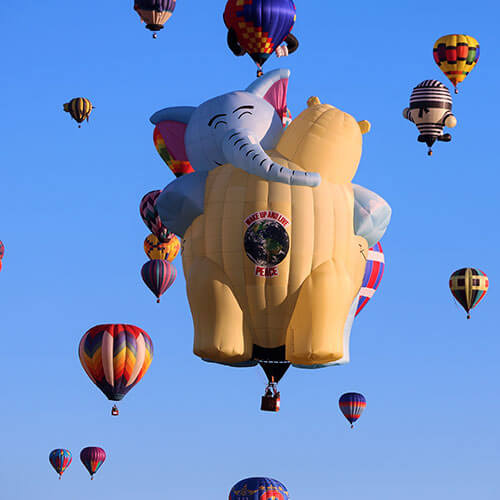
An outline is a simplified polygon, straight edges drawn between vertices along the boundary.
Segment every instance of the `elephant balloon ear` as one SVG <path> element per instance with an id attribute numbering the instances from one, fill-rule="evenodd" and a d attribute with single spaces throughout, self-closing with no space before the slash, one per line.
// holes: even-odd
<path id="1" fill-rule="evenodd" d="M 276 69 L 265 74 L 253 82 L 246 90 L 247 92 L 252 93 L 264 99 L 273 106 L 282 121 L 285 120 L 287 112 L 287 92 L 288 82 L 290 74 L 290 70 L 286 69 Z"/>
<path id="2" fill-rule="evenodd" d="M 172 108 L 166 108 L 154 114 L 150 119 L 152 123 L 156 125 L 153 135 L 154 143 L 159 154 L 172 171 L 178 177 L 195 171 L 188 160 L 185 148 L 185 134 L 188 122 L 195 109 L 194 107 L 174 107 Z"/>

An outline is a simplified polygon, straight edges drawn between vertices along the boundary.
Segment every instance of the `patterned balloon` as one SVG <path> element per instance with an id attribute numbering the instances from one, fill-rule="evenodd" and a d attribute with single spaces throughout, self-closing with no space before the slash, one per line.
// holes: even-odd
<path id="1" fill-rule="evenodd" d="M 179 253 L 181 246 L 180 240 L 175 235 L 167 242 L 162 243 L 153 233 L 144 240 L 144 249 L 147 255 L 151 259 L 156 259 L 165 260 L 172 262 Z"/>
<path id="2" fill-rule="evenodd" d="M 156 201 L 162 190 L 155 190 L 146 194 L 142 199 L 140 203 L 140 215 L 146 225 L 155 236 L 162 242 L 167 242 L 174 237 L 174 234 L 169 232 L 167 228 L 162 223 L 155 206 Z"/>
<path id="3" fill-rule="evenodd" d="M 63 107 L 64 111 L 68 112 L 75 121 L 80 125 L 84 120 L 88 120 L 93 107 L 90 101 L 87 98 L 79 97 L 77 98 L 72 98 L 69 102 L 64 104 Z"/>
<path id="4" fill-rule="evenodd" d="M 467 313 L 467 319 L 470 319 L 470 310 L 477 306 L 480 301 L 484 298 L 489 286 L 489 282 L 488 278 L 484 272 L 478 269 L 470 268 L 463 268 L 454 272 L 451 276 L 449 282 L 449 286 L 452 293 L 456 300 L 460 303 Z"/>
<path id="5" fill-rule="evenodd" d="M 287 488 L 280 482 L 274 479 L 262 477 L 251 477 L 240 481 L 233 486 L 229 495 L 229 500 L 288 500 L 289 496 Z"/>
<path id="6" fill-rule="evenodd" d="M 432 155 L 432 146 L 436 140 L 446 142 L 451 141 L 451 134 L 443 134 L 443 130 L 445 126 L 451 128 L 455 127 L 457 123 L 456 117 L 452 114 L 452 98 L 448 89 L 440 82 L 436 80 L 426 80 L 415 86 L 410 97 L 410 107 L 403 110 L 403 117 L 416 125 L 420 133 L 417 141 L 426 143 L 429 149 L 428 156 Z"/>
<path id="7" fill-rule="evenodd" d="M 3 242 L 0 239 L 0 260 L 2 259 L 4 255 L 5 249 Z"/>
<path id="8" fill-rule="evenodd" d="M 166 122 L 161 122 L 155 126 L 153 134 L 153 140 L 158 153 L 177 178 L 178 177 L 194 172 L 192 165 L 187 159 L 187 155 L 183 146 L 184 140 L 184 136 L 186 128 L 185 125 L 178 122 L 170 121 Z"/>
<path id="9" fill-rule="evenodd" d="M 250 56 L 259 67 L 263 65 L 269 57 L 285 39 L 292 29 L 296 18 L 296 9 L 293 0 L 247 0 L 243 2 L 239 0 L 228 0 L 224 13 L 224 21 L 228 29 L 232 29 L 236 35 L 239 44 Z"/>
<path id="10" fill-rule="evenodd" d="M 93 479 L 93 475 L 97 472 L 106 459 L 106 453 L 102 448 L 98 447 L 87 447 L 82 449 L 80 455 L 80 459 L 83 464 L 91 475 L 91 479 Z"/>
<path id="11" fill-rule="evenodd" d="M 346 418 L 351 424 L 351 429 L 354 423 L 358 420 L 366 406 L 366 400 L 362 394 L 356 393 L 345 393 L 340 397 L 339 401 L 339 405 L 340 409 Z"/>
<path id="12" fill-rule="evenodd" d="M 135 0 L 134 4 L 134 8 L 141 18 L 142 21 L 146 23 L 146 28 L 152 32 L 160 31 L 171 16 L 176 6 L 176 0 Z M 156 32 L 152 37 L 156 39 Z"/>
<path id="13" fill-rule="evenodd" d="M 478 41 L 471 36 L 454 34 L 444 36 L 438 39 L 434 45 L 433 52 L 434 60 L 451 82 L 455 88 L 455 93 L 458 93 L 457 84 L 463 81 L 475 66 L 480 56 L 480 47 Z"/>
<path id="14" fill-rule="evenodd" d="M 59 475 L 59 479 L 61 479 L 64 472 L 70 465 L 72 460 L 72 455 L 70 451 L 65 449 L 55 449 L 50 452 L 49 457 L 49 461 L 52 466 Z"/>
<path id="15" fill-rule="evenodd" d="M 373 296 L 381 281 L 383 275 L 385 264 L 384 256 L 380 242 L 368 250 L 367 260 L 357 308 L 355 315 L 356 317 Z"/>
<path id="16" fill-rule="evenodd" d="M 142 278 L 144 282 L 157 298 L 157 303 L 160 303 L 160 297 L 175 281 L 177 273 L 176 269 L 172 264 L 165 260 L 153 259 L 144 264 L 141 270 Z"/>
<path id="17" fill-rule="evenodd" d="M 119 401 L 140 381 L 150 366 L 153 356 L 153 345 L 151 339 L 147 333 L 136 326 L 123 324 L 106 324 L 93 327 L 85 333 L 80 342 L 79 349 L 79 355 L 81 363 L 86 373 L 99 389 L 112 401 Z"/>

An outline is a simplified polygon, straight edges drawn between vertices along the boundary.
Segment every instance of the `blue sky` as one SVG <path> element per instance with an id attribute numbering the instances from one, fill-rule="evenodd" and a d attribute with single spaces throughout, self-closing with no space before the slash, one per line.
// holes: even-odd
<path id="1" fill-rule="evenodd" d="M 499 174 L 497 157 L 498 5 L 492 2 L 466 2 L 445 3 L 297 1 L 297 20 L 294 30 L 302 45 L 289 59 L 271 59 L 264 68 L 290 67 L 289 106 L 297 116 L 310 94 L 372 124 L 355 181 L 382 195 L 393 207 L 393 220 L 382 242 L 388 265 L 379 291 L 354 323 L 349 366 L 312 371 L 290 369 L 281 383 L 282 409 L 277 415 L 258 411 L 266 379 L 258 369 L 236 370 L 202 362 L 192 354 L 192 325 L 181 272 L 159 307 L 138 273 L 146 258 L 142 246 L 148 232 L 138 214 L 138 202 L 147 191 L 164 187 L 174 177 L 154 150 L 149 114 L 168 105 L 194 105 L 227 91 L 244 88 L 254 79 L 255 67 L 249 58 L 235 58 L 225 46 L 224 1 L 179 0 L 176 12 L 156 40 L 144 29 L 129 2 L 5 1 L 1 6 L 0 41 L 2 45 L 0 183 L 0 238 L 7 248 L 0 277 L 0 355 L 4 381 L 0 406 L 0 472 L 2 497 L 10 500 L 43 499 L 103 499 L 225 498 L 234 482 L 250 475 L 268 475 L 284 482 L 294 499 L 331 498 L 386 500 L 497 498 L 499 431 L 493 420 L 498 413 L 498 367 L 497 286 L 499 272 L 496 222 Z M 453 101 L 458 125 L 451 131 L 453 142 L 436 144 L 432 159 L 417 140 L 418 130 L 400 116 L 414 85 L 428 77 L 447 81 L 433 61 L 432 45 L 439 36 L 453 32 L 471 34 L 481 42 L 481 59 Z M 77 345 L 86 329 L 103 322 L 135 323 L 153 338 L 156 353 L 148 374 L 121 404 L 120 418 L 110 417 L 110 403 L 85 376 L 77 357 Z M 448 291 L 448 277 L 457 267 L 476 266 L 489 275 L 491 288 L 469 322 Z M 369 406 L 353 432 L 337 408 L 338 395 L 351 390 L 364 392 Z M 80 130 L 62 110 L 62 103 L 79 94 L 90 98 L 97 108 Z M 78 458 L 81 447 L 99 445 L 108 452 L 108 459 L 92 483 Z M 75 460 L 60 482 L 48 463 L 48 453 L 57 446 L 71 449 Z"/>

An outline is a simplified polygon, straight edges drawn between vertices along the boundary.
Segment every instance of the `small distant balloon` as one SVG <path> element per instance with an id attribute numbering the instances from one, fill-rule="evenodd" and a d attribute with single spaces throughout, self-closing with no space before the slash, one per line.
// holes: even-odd
<path id="1" fill-rule="evenodd" d="M 263 477 L 249 477 L 251 478 L 244 479 L 235 484 L 232 488 L 229 495 L 229 500 L 289 500 L 289 493 L 286 487 L 279 481 L 271 478 Z"/>
<path id="2" fill-rule="evenodd" d="M 49 461 L 52 466 L 59 476 L 59 479 L 61 479 L 64 472 L 69 466 L 72 460 L 72 455 L 70 451 L 65 449 L 55 449 L 50 452 L 49 457 Z"/>
<path id="3" fill-rule="evenodd" d="M 350 423 L 352 428 L 354 423 L 359 419 L 364 410 L 366 406 L 366 400 L 364 396 L 360 393 L 350 392 L 342 395 L 339 400 L 339 406 L 341 411 L 346 418 Z"/>
<path id="4" fill-rule="evenodd" d="M 157 302 L 160 303 L 160 298 L 174 282 L 177 274 L 176 268 L 169 262 L 165 260 L 153 259 L 144 264 L 141 270 L 141 275 L 144 282 L 157 298 Z"/>
<path id="5" fill-rule="evenodd" d="M 135 0 L 134 4 L 134 8 L 139 15 L 142 22 L 146 23 L 146 28 L 154 33 L 152 38 L 157 38 L 157 32 L 163 29 L 164 25 L 172 15 L 176 5 L 176 0 Z"/>
<path id="6" fill-rule="evenodd" d="M 174 234 L 169 232 L 167 228 L 162 223 L 156 208 L 155 204 L 158 197 L 161 193 L 161 190 L 155 190 L 147 193 L 141 200 L 139 209 L 142 220 L 148 228 L 158 239 L 162 243 L 170 241 L 174 236 Z"/>
<path id="7" fill-rule="evenodd" d="M 467 314 L 467 319 L 470 319 L 470 311 L 477 306 L 486 294 L 489 286 L 489 280 L 486 274 L 482 270 L 471 268 L 463 268 L 454 272 L 449 279 L 449 285 L 451 292 L 455 298 L 463 307 Z"/>
<path id="8" fill-rule="evenodd" d="M 87 447 L 82 449 L 80 455 L 80 459 L 81 461 L 88 471 L 92 480 L 95 473 L 97 472 L 104 462 L 106 458 L 106 453 L 102 448 L 98 447 Z"/>
<path id="9" fill-rule="evenodd" d="M 480 47 L 478 41 L 472 37 L 467 35 L 452 34 L 443 36 L 435 42 L 433 50 L 434 61 L 448 78 L 455 88 L 455 93 L 458 93 L 457 85 L 464 80 L 479 60 L 480 52 Z"/>
<path id="10" fill-rule="evenodd" d="M 87 98 L 79 97 L 71 99 L 68 103 L 63 104 L 64 111 L 68 112 L 75 121 L 80 125 L 84 120 L 88 120 L 93 107 L 92 103 Z"/>
<path id="11" fill-rule="evenodd" d="M 153 234 L 151 234 L 144 240 L 144 248 L 145 252 L 150 259 L 157 259 L 164 260 L 171 262 L 175 259 L 179 252 L 181 247 L 180 241 L 174 234 L 168 242 L 160 242 L 158 238 Z"/>

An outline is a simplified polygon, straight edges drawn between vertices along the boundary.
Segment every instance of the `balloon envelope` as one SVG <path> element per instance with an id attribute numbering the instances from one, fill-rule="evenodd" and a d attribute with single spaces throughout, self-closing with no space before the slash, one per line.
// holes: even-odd
<path id="1" fill-rule="evenodd" d="M 288 490 L 286 488 L 282 483 L 272 478 L 260 477 L 251 477 L 240 481 L 233 486 L 229 495 L 229 500 L 288 500 L 289 496 Z"/>
<path id="2" fill-rule="evenodd" d="M 91 475 L 91 479 L 93 476 L 98 470 L 106 459 L 106 453 L 102 448 L 98 447 L 87 447 L 82 449 L 80 455 L 80 459 L 83 464 Z"/>
<path id="3" fill-rule="evenodd" d="M 153 345 L 151 339 L 147 333 L 136 326 L 123 324 L 105 324 L 95 326 L 85 333 L 81 340 L 79 348 L 79 357 L 84 370 L 97 387 L 112 401 L 119 401 L 140 381 L 150 366 L 153 356 Z"/>
<path id="4" fill-rule="evenodd" d="M 175 281 L 177 273 L 176 269 L 172 264 L 165 260 L 153 259 L 143 265 L 141 272 L 142 278 L 144 282 L 157 298 L 157 302 L 160 302 L 160 297 Z"/>
<path id="5" fill-rule="evenodd" d="M 77 123 L 81 123 L 85 120 L 89 121 L 88 120 L 90 114 L 93 108 L 91 102 L 87 98 L 80 97 L 71 99 L 68 103 L 65 103 L 63 107 L 64 111 L 68 112 L 71 116 Z"/>
<path id="6" fill-rule="evenodd" d="M 162 223 L 155 206 L 157 198 L 161 194 L 161 190 L 155 190 L 149 192 L 142 198 L 139 209 L 142 220 L 153 234 L 162 242 L 168 242 L 174 235 L 168 231 L 168 230 Z"/>
<path id="7" fill-rule="evenodd" d="M 489 286 L 489 280 L 485 273 L 479 269 L 469 268 L 463 268 L 454 272 L 451 276 L 449 282 L 449 286 L 452 293 L 456 300 L 460 303 L 467 313 L 467 317 L 470 317 L 469 312 L 484 298 Z"/>
<path id="8" fill-rule="evenodd" d="M 142 21 L 146 23 L 146 28 L 152 31 L 157 31 L 161 30 L 172 14 L 176 5 L 176 0 L 135 0 L 134 4 L 134 8 L 141 18 Z"/>
<path id="9" fill-rule="evenodd" d="M 72 460 L 72 456 L 70 451 L 65 449 L 55 449 L 50 452 L 49 457 L 49 461 L 52 466 L 59 475 L 60 478 L 64 472 L 69 466 Z"/>
<path id="10" fill-rule="evenodd" d="M 364 410 L 366 406 L 366 400 L 362 394 L 358 393 L 350 392 L 352 393 L 346 393 L 341 396 L 339 400 L 339 405 L 340 409 L 348 421 L 352 424 L 358 420 Z"/>
<path id="11" fill-rule="evenodd" d="M 355 316 L 357 316 L 361 310 L 365 307 L 367 303 L 373 296 L 381 281 L 383 275 L 385 264 L 385 260 L 381 245 L 379 242 L 376 245 L 368 250 L 367 260 L 362 285 L 360 291 L 358 304 Z"/>
<path id="12" fill-rule="evenodd" d="M 233 29 L 237 37 L 239 45 L 243 48 L 258 65 L 262 65 L 285 39 L 292 29 L 296 18 L 296 9 L 293 0 L 247 0 L 243 2 L 239 0 L 228 0 L 224 13 L 224 21 L 228 29 Z"/>
<path id="13" fill-rule="evenodd" d="M 3 242 L 0 239 L 0 260 L 2 259 L 4 255 L 5 249 Z"/>
<path id="14" fill-rule="evenodd" d="M 169 262 L 173 261 L 179 253 L 181 246 L 180 241 L 174 234 L 168 242 L 161 242 L 153 233 L 144 240 L 144 249 L 147 255 L 151 259 L 158 259 L 165 260 Z"/>
<path id="15" fill-rule="evenodd" d="M 456 89 L 457 84 L 463 81 L 474 67 L 478 61 L 480 54 L 480 47 L 478 41 L 472 37 L 465 35 L 454 34 L 444 36 L 438 39 L 434 45 L 433 54 L 435 62 L 449 79 Z"/>

